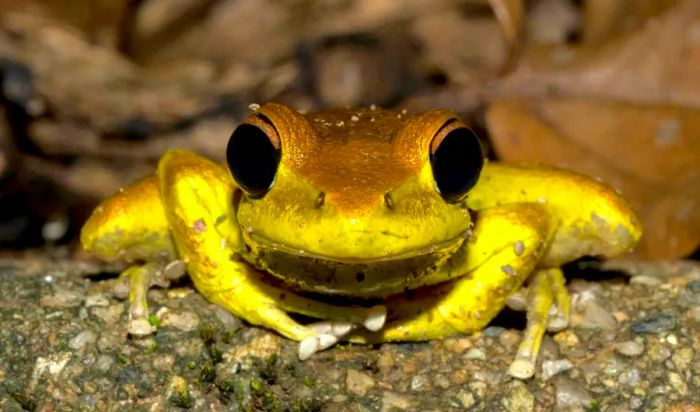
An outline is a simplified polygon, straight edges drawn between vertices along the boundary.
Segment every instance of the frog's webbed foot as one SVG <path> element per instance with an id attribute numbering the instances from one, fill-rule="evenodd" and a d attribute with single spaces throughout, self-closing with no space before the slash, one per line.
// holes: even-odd
<path id="1" fill-rule="evenodd" d="M 530 378 L 534 375 L 536 360 L 544 333 L 548 330 L 553 331 L 560 330 L 568 325 L 569 309 L 569 297 L 564 285 L 564 278 L 560 268 L 539 270 L 533 275 L 527 297 L 527 325 L 515 359 L 509 369 L 509 374 L 514 377 L 522 379 Z"/>

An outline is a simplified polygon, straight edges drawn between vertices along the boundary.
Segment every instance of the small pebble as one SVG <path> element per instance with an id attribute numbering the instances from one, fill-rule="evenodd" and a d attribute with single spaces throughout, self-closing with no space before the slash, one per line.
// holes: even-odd
<path id="1" fill-rule="evenodd" d="M 109 306 L 109 300 L 106 295 L 102 294 L 98 294 L 94 295 L 90 295 L 85 298 L 85 306 L 88 307 L 98 306 L 99 307 L 105 307 Z"/>
<path id="2" fill-rule="evenodd" d="M 640 384 L 641 380 L 641 375 L 639 369 L 635 368 L 631 368 L 621 372 L 618 377 L 618 382 L 623 385 L 630 387 L 636 387 Z"/>
<path id="3" fill-rule="evenodd" d="M 399 393 L 390 391 L 385 391 L 382 397 L 382 410 L 390 411 L 395 410 L 408 410 L 412 404 L 412 400 L 403 393 Z"/>
<path id="4" fill-rule="evenodd" d="M 461 404 L 461 407 L 465 409 L 469 409 L 470 408 L 474 405 L 476 401 L 473 394 L 471 392 L 462 389 L 457 393 L 456 398 Z"/>
<path id="5" fill-rule="evenodd" d="M 346 375 L 346 386 L 348 391 L 358 396 L 365 396 L 369 390 L 370 390 L 374 387 L 375 383 L 374 379 L 366 373 L 352 369 L 348 369 Z"/>
<path id="6" fill-rule="evenodd" d="M 629 405 L 631 409 L 636 410 L 640 409 L 642 407 L 644 402 L 640 397 L 636 396 L 631 396 L 629 401 Z"/>
<path id="7" fill-rule="evenodd" d="M 487 359 L 485 354 L 481 349 L 477 348 L 471 348 L 463 355 L 464 359 L 476 359 L 483 360 Z"/>
<path id="8" fill-rule="evenodd" d="M 648 357 L 652 360 L 658 362 L 663 362 L 671 356 L 671 352 L 669 348 L 661 344 L 654 343 L 647 349 Z"/>
<path id="9" fill-rule="evenodd" d="M 695 306 L 688 310 L 688 317 L 696 322 L 700 322 L 700 306 Z"/>
<path id="10" fill-rule="evenodd" d="M 483 336 L 494 338 L 498 338 L 506 329 L 502 327 L 496 326 L 491 326 L 489 327 L 488 327 L 482 331 Z"/>
<path id="11" fill-rule="evenodd" d="M 230 332 L 239 330 L 243 325 L 242 321 L 226 310 L 217 305 L 211 305 L 210 307 L 220 322 L 221 321 L 226 331 Z"/>
<path id="12" fill-rule="evenodd" d="M 419 375 L 417 375 L 412 378 L 411 383 L 411 390 L 415 391 L 419 390 L 425 386 L 427 384 L 428 380 L 425 376 Z"/>
<path id="13" fill-rule="evenodd" d="M 670 331 L 676 327 L 676 316 L 661 313 L 657 314 L 651 315 L 631 323 L 630 328 L 634 333 L 647 333 L 651 334 L 656 333 L 666 332 Z"/>
<path id="14" fill-rule="evenodd" d="M 576 408 L 588 408 L 593 400 L 583 385 L 566 377 L 557 377 L 555 384 L 556 398 L 556 406 L 565 410 Z"/>
<path id="15" fill-rule="evenodd" d="M 97 369 L 101 371 L 108 371 L 112 366 L 114 362 L 114 360 L 112 356 L 103 354 L 97 358 L 96 364 L 95 364 Z"/>
<path id="16" fill-rule="evenodd" d="M 584 328 L 594 329 L 615 330 L 617 327 L 617 322 L 610 312 L 594 301 L 588 301 L 585 306 L 584 313 L 585 314 L 580 326 Z"/>
<path id="17" fill-rule="evenodd" d="M 691 281 L 686 284 L 686 288 L 692 292 L 700 292 L 700 279 L 696 279 L 696 280 Z"/>
<path id="18" fill-rule="evenodd" d="M 188 332 L 197 329 L 199 322 L 199 318 L 195 313 L 188 311 L 169 311 L 171 310 L 164 311 L 162 307 L 157 314 L 162 326 L 170 326 L 184 332 Z"/>
<path id="19" fill-rule="evenodd" d="M 688 347 L 683 347 L 674 352 L 671 358 L 674 365 L 680 372 L 684 372 L 688 369 L 692 362 L 694 357 L 694 352 L 692 348 Z"/>
<path id="20" fill-rule="evenodd" d="M 681 376 L 681 375 L 675 372 L 668 372 L 668 381 L 671 386 L 679 395 L 684 396 L 688 394 L 688 385 Z"/>
<path id="21" fill-rule="evenodd" d="M 558 359 L 554 360 L 547 360 L 542 363 L 542 379 L 545 381 L 549 380 L 551 377 L 561 372 L 571 369 L 573 366 L 569 360 L 565 359 Z"/>
<path id="22" fill-rule="evenodd" d="M 642 354 L 644 350 L 644 346 L 641 342 L 633 341 L 626 341 L 617 343 L 615 346 L 616 351 L 621 354 L 625 356 L 631 357 L 638 356 Z"/>
<path id="23" fill-rule="evenodd" d="M 505 395 L 501 400 L 501 404 L 505 410 L 512 411 L 534 411 L 535 403 L 534 395 L 529 391 L 527 387 L 522 381 L 517 380 L 512 382 L 509 389 Z"/>
<path id="24" fill-rule="evenodd" d="M 68 344 L 72 349 L 78 350 L 82 348 L 86 345 L 91 344 L 96 342 L 97 338 L 96 334 L 90 330 L 86 330 L 81 332 L 70 340 Z"/>
<path id="25" fill-rule="evenodd" d="M 83 299 L 83 295 L 73 291 L 61 290 L 51 295 L 47 295 L 42 297 L 39 302 L 42 307 L 57 309 L 66 309 L 76 307 L 80 305 Z"/>

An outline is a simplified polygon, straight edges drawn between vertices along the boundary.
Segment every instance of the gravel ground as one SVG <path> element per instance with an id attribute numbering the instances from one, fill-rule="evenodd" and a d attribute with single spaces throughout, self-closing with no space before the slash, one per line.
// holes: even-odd
<path id="1" fill-rule="evenodd" d="M 109 269 L 82 262 L 33 259 L 0 261 L 0 409 L 4 411 L 35 410 L 269 410 L 274 411 L 511 410 L 700 411 L 700 266 L 695 262 L 670 262 L 657 264 L 619 263 L 607 266 L 636 273 L 631 279 L 619 276 L 600 280 L 573 279 L 568 285 L 573 297 L 573 328 L 545 337 L 536 376 L 528 381 L 513 380 L 505 373 L 522 333 L 516 322 L 499 320 L 477 336 L 458 337 L 436 342 L 371 346 L 341 345 L 301 362 L 296 357 L 297 344 L 270 332 L 246 325 L 226 312 L 208 303 L 188 285 L 150 291 L 150 309 L 160 328 L 150 339 L 127 338 L 125 302 L 110 286 Z"/>

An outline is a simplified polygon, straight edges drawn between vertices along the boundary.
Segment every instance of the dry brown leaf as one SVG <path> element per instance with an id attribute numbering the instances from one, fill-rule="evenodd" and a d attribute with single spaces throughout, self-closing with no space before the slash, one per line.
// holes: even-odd
<path id="1" fill-rule="evenodd" d="M 487 111 L 487 123 L 496 153 L 505 160 L 542 162 L 572 169 L 601 179 L 623 192 L 637 210 L 644 225 L 645 233 L 640 252 L 648 258 L 671 258 L 685 255 L 693 251 L 700 242 L 700 187 L 697 183 L 700 173 L 700 110 L 668 105 L 646 105 L 618 102 L 569 98 L 546 99 L 513 98 L 496 101 Z"/>
<path id="2" fill-rule="evenodd" d="M 560 94 L 602 98 L 609 98 L 648 103 L 666 102 L 700 107 L 700 77 L 697 72 L 700 65 L 700 0 L 685 0 L 659 17 L 650 19 L 644 27 L 630 35 L 617 38 L 601 47 L 578 47 L 533 48 L 529 51 L 528 58 L 521 61 L 518 68 L 492 90 L 497 95 L 524 94 L 538 96 L 550 94 L 554 91 Z"/>

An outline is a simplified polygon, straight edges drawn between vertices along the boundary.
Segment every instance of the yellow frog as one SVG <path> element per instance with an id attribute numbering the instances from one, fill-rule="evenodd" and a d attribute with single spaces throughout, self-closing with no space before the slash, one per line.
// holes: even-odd
<path id="1" fill-rule="evenodd" d="M 527 311 L 527 328 L 509 372 L 519 378 L 532 377 L 541 340 L 546 330 L 560 330 L 568 325 L 569 299 L 560 265 L 584 255 L 609 256 L 629 251 L 641 236 L 640 224 L 625 200 L 609 188 L 585 176 L 547 167 L 484 162 L 479 141 L 452 110 L 433 110 L 415 115 L 373 108 L 328 110 L 301 114 L 281 104 L 265 104 L 233 131 L 226 152 L 228 168 L 185 150 L 171 150 L 161 158 L 156 174 L 133 183 L 99 205 L 81 231 L 82 247 L 105 260 L 123 260 L 132 264 L 124 273 L 131 283 L 129 332 L 138 335 L 151 334 L 145 293 L 157 277 L 176 275 L 187 270 L 198 291 L 211 301 L 253 324 L 269 328 L 300 342 L 299 356 L 303 359 L 342 340 L 358 342 L 421 341 L 480 331 L 508 303 Z M 289 317 L 292 312 L 320 320 L 304 325 Z"/>

